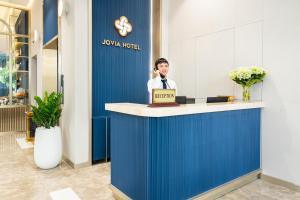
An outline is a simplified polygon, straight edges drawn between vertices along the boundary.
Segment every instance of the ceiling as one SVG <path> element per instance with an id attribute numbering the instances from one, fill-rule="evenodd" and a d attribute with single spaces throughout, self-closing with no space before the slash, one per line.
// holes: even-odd
<path id="1" fill-rule="evenodd" d="M 10 25 L 13 32 L 15 22 L 21 11 L 21 10 L 13 8 L 6 7 L 4 6 L 0 6 L 0 19 L 4 20 L 5 21 Z M 8 36 L 2 35 L 0 34 L 0 55 L 3 54 L 7 54 L 9 48 L 8 41 Z M 31 0 L 0 0 L 0 3 L 6 3 L 15 4 L 21 6 L 26 7 L 30 1 Z M 6 26 L 0 21 L 0 33 L 4 33 L 8 33 L 8 30 Z"/>
<path id="2" fill-rule="evenodd" d="M 0 6 L 0 19 L 4 21 L 11 26 L 12 32 L 14 32 L 14 29 L 15 23 L 17 19 L 20 14 L 21 10 L 20 9 L 10 8 L 2 6 Z M 4 22 L 0 21 L 0 33 L 8 33 L 8 29 L 7 28 L 3 23 Z"/>
<path id="3" fill-rule="evenodd" d="M 0 2 L 3 2 L 15 4 L 23 6 L 27 6 L 30 1 L 31 0 L 0 0 Z"/>

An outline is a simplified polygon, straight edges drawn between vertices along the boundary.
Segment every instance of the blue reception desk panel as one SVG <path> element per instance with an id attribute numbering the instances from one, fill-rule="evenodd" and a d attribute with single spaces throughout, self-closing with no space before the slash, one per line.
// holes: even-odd
<path id="1" fill-rule="evenodd" d="M 255 170 L 260 168 L 260 108 L 251 109 L 178 116 L 156 118 L 142 117 L 111 112 L 111 178 L 112 184 L 131 198 L 137 200 L 165 200 L 188 199 Z"/>

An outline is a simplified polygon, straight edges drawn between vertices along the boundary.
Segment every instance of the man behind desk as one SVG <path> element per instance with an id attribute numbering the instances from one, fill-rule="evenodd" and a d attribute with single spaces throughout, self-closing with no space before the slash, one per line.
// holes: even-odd
<path id="1" fill-rule="evenodd" d="M 167 76 L 169 69 L 169 65 L 168 61 L 164 58 L 160 58 L 156 60 L 155 65 L 154 71 L 155 77 L 152 79 L 148 81 L 147 85 L 150 98 L 152 98 L 152 89 L 177 89 L 177 87 L 175 81 L 171 80 L 172 79 L 167 78 Z"/>

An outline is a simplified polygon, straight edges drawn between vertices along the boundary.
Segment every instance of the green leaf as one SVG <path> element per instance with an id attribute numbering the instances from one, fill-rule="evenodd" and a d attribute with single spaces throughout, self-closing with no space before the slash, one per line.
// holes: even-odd
<path id="1" fill-rule="evenodd" d="M 61 110 L 62 94 L 60 93 L 53 92 L 49 95 L 46 91 L 43 99 L 41 97 L 35 96 L 34 99 L 36 101 L 37 105 L 35 106 L 31 106 L 33 114 L 33 120 L 35 124 L 39 127 L 43 127 L 48 128 L 54 127 L 58 125 L 59 119 L 61 115 L 62 109 Z"/>

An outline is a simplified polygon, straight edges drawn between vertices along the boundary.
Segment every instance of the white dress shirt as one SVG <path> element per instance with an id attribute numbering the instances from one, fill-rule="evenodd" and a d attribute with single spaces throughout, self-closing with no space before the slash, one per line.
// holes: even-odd
<path id="1" fill-rule="evenodd" d="M 150 80 L 149 80 L 147 84 L 148 88 L 149 95 L 150 99 L 150 102 L 152 102 L 152 89 L 163 89 L 163 82 L 160 80 L 162 80 L 160 76 L 157 76 L 157 77 Z M 175 81 L 171 80 L 172 79 L 167 78 L 167 83 L 166 81 L 167 89 L 176 89 L 176 94 L 177 92 L 177 87 Z"/>

